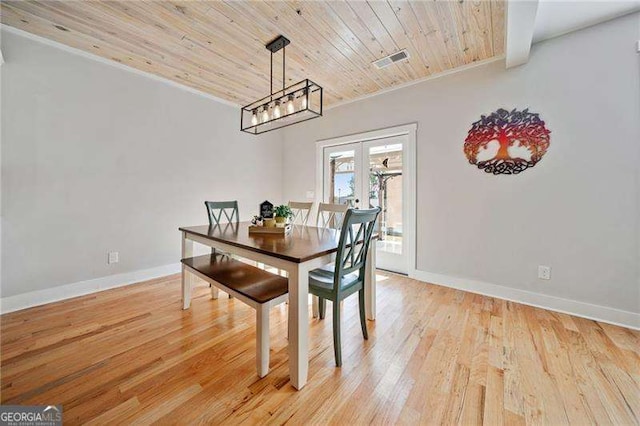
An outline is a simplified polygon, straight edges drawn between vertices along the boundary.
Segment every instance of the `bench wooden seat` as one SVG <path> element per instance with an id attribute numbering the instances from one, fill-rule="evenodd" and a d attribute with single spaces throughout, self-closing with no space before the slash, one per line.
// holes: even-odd
<path id="1" fill-rule="evenodd" d="M 219 289 L 256 309 L 257 330 L 256 335 L 257 357 L 256 355 L 257 372 L 260 377 L 265 377 L 269 369 L 269 314 L 271 307 L 286 301 L 288 296 L 288 279 L 242 262 L 223 254 L 216 254 L 212 254 L 187 258 L 181 260 L 185 269 L 212 285 L 212 298 L 217 299 Z"/>
<path id="2" fill-rule="evenodd" d="M 221 285 L 221 290 L 232 290 L 259 304 L 263 304 L 287 294 L 288 290 L 288 279 L 249 265 L 225 255 L 218 254 L 216 255 L 204 255 L 181 260 L 185 265 L 206 276 Z"/>

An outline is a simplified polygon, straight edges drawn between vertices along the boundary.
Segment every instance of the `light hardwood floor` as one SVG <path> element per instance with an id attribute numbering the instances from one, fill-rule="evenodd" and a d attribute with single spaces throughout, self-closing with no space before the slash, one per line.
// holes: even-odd
<path id="1" fill-rule="evenodd" d="M 343 368 L 334 367 L 330 311 L 324 321 L 310 319 L 310 365 L 308 385 L 298 393 L 288 382 L 286 323 L 286 304 L 271 310 L 271 373 L 260 381 L 255 372 L 254 310 L 235 300 L 224 297 L 211 301 L 208 286 L 196 287 L 191 310 L 181 311 L 178 275 L 1 316 L 1 399 L 3 404 L 63 404 L 65 424 L 176 423 L 368 424 L 567 424 L 638 424 L 640 416 L 640 333 L 623 328 L 424 283 L 391 274 L 380 274 L 377 321 L 369 322 L 370 340 L 363 341 L 358 321 L 356 297 L 345 300 L 343 323 Z"/>

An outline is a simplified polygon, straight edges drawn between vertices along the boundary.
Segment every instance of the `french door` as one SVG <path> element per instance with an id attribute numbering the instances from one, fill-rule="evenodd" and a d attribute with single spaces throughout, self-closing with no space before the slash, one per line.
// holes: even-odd
<path id="1" fill-rule="evenodd" d="M 406 168 L 407 134 L 395 136 L 323 147 L 323 168 L 322 199 L 324 203 L 345 204 L 353 208 L 365 208 L 381 207 L 381 212 L 376 225 L 379 238 L 377 242 L 377 264 L 379 268 L 401 273 L 407 273 L 409 267 L 405 234 L 405 225 L 408 219 L 407 196 L 409 187 L 406 180 Z"/>

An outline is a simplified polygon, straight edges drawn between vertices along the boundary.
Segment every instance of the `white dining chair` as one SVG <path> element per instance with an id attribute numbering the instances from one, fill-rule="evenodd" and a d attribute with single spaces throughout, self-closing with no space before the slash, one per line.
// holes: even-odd
<path id="1" fill-rule="evenodd" d="M 313 202 L 299 202 L 289 201 L 288 205 L 292 211 L 293 216 L 290 223 L 294 224 L 307 226 L 308 222 L 313 205 Z"/>
<path id="2" fill-rule="evenodd" d="M 316 222 L 316 226 L 326 228 L 341 229 L 342 223 L 345 215 L 349 207 L 347 204 L 336 204 L 320 203 L 319 205 L 317 218 Z"/>

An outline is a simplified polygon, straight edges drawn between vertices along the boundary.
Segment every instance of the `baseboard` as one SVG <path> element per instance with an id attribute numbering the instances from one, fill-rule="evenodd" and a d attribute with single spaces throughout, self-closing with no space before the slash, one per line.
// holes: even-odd
<path id="1" fill-rule="evenodd" d="M 181 263 L 173 264 L 108 276 L 64 285 L 2 298 L 0 298 L 0 314 L 3 314 L 72 298 L 132 284 L 177 273 L 181 271 Z"/>
<path id="2" fill-rule="evenodd" d="M 640 314 L 608 307 L 521 290 L 475 280 L 466 279 L 417 270 L 409 272 L 410 277 L 421 281 L 524 304 L 621 326 L 633 329 L 640 330 Z M 181 270 L 180 262 L 148 269 L 113 275 L 21 294 L 0 299 L 0 314 L 7 313 L 89 294 L 105 290 L 124 286 L 177 273 Z"/>
<path id="3" fill-rule="evenodd" d="M 633 329 L 640 330 L 640 314 L 608 307 L 537 293 L 512 288 L 475 280 L 460 278 L 417 270 L 409 272 L 409 277 L 426 282 L 506 300 L 554 311 L 621 326 Z"/>

